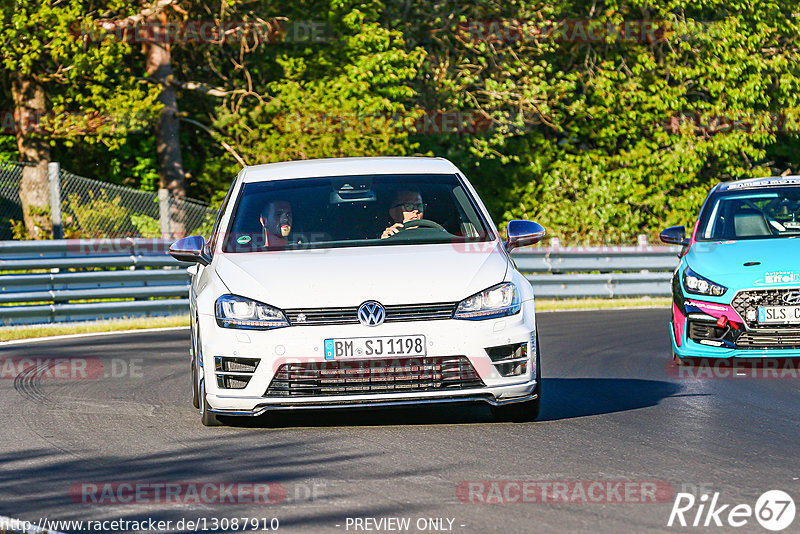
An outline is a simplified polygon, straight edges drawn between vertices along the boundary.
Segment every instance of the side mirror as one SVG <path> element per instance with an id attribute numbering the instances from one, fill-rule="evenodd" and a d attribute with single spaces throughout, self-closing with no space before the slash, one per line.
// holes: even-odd
<path id="1" fill-rule="evenodd" d="M 684 226 L 675 226 L 663 230 L 660 234 L 661 241 L 665 243 L 683 246 L 687 246 L 690 244 L 690 240 L 686 236 L 686 231 Z"/>
<path id="2" fill-rule="evenodd" d="M 509 222 L 507 229 L 507 240 L 505 243 L 505 249 L 510 252 L 514 248 L 532 245 L 538 243 L 546 234 L 546 230 L 539 223 L 522 220 L 513 220 Z"/>
<path id="3" fill-rule="evenodd" d="M 204 238 L 201 236 L 190 236 L 175 241 L 169 248 L 169 253 L 176 259 L 184 262 L 199 263 L 203 265 L 208 265 L 211 259 L 203 252 L 204 244 Z"/>

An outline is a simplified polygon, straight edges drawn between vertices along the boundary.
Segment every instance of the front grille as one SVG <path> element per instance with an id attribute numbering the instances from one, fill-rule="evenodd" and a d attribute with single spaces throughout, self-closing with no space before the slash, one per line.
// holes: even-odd
<path id="1" fill-rule="evenodd" d="M 757 321 L 758 307 L 763 306 L 784 306 L 788 305 L 783 301 L 783 296 L 788 293 L 797 292 L 799 288 L 789 288 L 785 289 L 762 289 L 742 291 L 736 294 L 731 304 L 734 309 L 742 318 L 750 329 L 771 330 L 800 329 L 800 325 L 780 325 L 776 324 L 758 326 Z"/>
<path id="2" fill-rule="evenodd" d="M 285 311 L 290 324 L 299 326 L 308 325 L 331 325 L 360 324 L 357 316 L 358 306 L 351 307 L 325 308 L 291 309 Z M 411 305 L 385 305 L 385 323 L 392 322 L 451 319 L 457 303 L 450 303 L 417 304 Z"/>
<path id="3" fill-rule="evenodd" d="M 753 349 L 800 349 L 800 333 L 767 333 L 745 332 L 740 335 L 736 341 L 738 348 Z"/>
<path id="4" fill-rule="evenodd" d="M 462 356 L 447 357 L 433 357 L 355 360 L 342 360 L 283 364 L 278 370 L 264 395 L 266 397 L 311 397 L 315 396 L 402 392 L 445 391 L 481 387 L 485 385 L 467 358 Z"/>

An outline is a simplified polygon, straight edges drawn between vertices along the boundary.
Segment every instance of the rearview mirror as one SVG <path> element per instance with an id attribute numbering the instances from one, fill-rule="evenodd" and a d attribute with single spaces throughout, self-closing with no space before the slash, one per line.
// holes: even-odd
<path id="1" fill-rule="evenodd" d="M 201 236 L 190 236 L 175 241 L 169 248 L 169 253 L 176 259 L 184 262 L 199 263 L 203 265 L 208 265 L 211 261 L 204 252 L 204 238 Z"/>
<path id="2" fill-rule="evenodd" d="M 660 240 L 665 243 L 683 246 L 689 245 L 690 241 L 686 236 L 686 231 L 684 226 L 675 226 L 663 230 L 660 234 Z"/>
<path id="3" fill-rule="evenodd" d="M 539 223 L 522 220 L 513 220 L 509 222 L 507 229 L 507 240 L 505 243 L 505 249 L 510 252 L 514 248 L 532 245 L 538 243 L 546 234 L 546 230 Z"/>

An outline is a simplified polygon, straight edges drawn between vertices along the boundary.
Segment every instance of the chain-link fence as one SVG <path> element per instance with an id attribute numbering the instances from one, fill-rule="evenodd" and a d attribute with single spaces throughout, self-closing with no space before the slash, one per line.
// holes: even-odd
<path id="1" fill-rule="evenodd" d="M 12 220 L 20 221 L 23 217 L 22 209 L 19 195 L 22 170 L 25 165 L 20 163 L 16 163 L 0 162 L 0 240 L 7 240 L 12 238 Z"/>
<path id="2" fill-rule="evenodd" d="M 167 195 L 165 189 L 162 194 L 144 191 L 78 176 L 68 171 L 60 170 L 58 176 L 61 201 L 61 225 L 64 238 L 116 238 L 133 237 L 156 238 L 173 238 L 185 235 L 209 235 L 217 212 L 206 204 L 196 200 Z M 24 164 L 11 162 L 0 163 L 0 240 L 15 238 L 14 223 L 20 230 L 23 216 L 19 192 Z"/>

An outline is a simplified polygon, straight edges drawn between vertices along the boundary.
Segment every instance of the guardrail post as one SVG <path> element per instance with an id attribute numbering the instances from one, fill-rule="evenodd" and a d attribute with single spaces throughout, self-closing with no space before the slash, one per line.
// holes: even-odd
<path id="1" fill-rule="evenodd" d="M 63 235 L 61 211 L 60 165 L 59 162 L 49 162 L 48 167 L 49 188 L 51 220 L 53 228 L 53 239 L 62 239 Z"/>
<path id="2" fill-rule="evenodd" d="M 170 225 L 169 194 L 168 190 L 163 188 L 158 190 L 159 208 L 159 213 L 161 236 L 164 239 L 169 239 L 171 236 Z"/>

